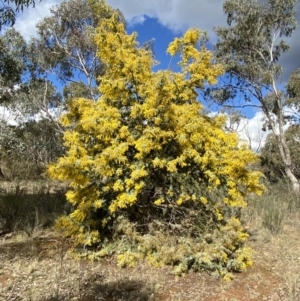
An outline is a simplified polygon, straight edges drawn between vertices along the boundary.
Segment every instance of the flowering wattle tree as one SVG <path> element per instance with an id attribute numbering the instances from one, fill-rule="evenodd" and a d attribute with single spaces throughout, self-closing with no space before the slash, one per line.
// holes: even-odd
<path id="1" fill-rule="evenodd" d="M 67 199 L 75 207 L 71 214 L 60 219 L 57 224 L 77 247 L 83 247 L 82 251 L 92 259 L 117 252 L 120 265 L 130 265 L 142 257 L 154 265 L 171 264 L 175 266 L 175 273 L 180 274 L 189 269 L 199 270 L 206 269 L 225 275 L 228 270 L 242 270 L 251 264 L 248 248 L 242 248 L 247 236 L 235 212 L 246 204 L 245 197 L 248 193 L 262 193 L 263 187 L 259 182 L 261 174 L 250 169 L 250 164 L 256 161 L 256 155 L 245 146 L 241 146 L 235 133 L 226 133 L 223 129 L 225 117 L 208 117 L 203 114 L 197 91 L 207 84 L 214 84 L 223 71 L 222 66 L 213 64 L 211 52 L 204 48 L 205 34 L 195 29 L 187 31 L 184 36 L 172 42 L 167 51 L 172 56 L 180 56 L 180 72 L 168 70 L 152 71 L 155 64 L 151 51 L 139 46 L 136 40 L 136 34 L 126 35 L 123 23 L 119 22 L 117 15 L 112 14 L 112 18 L 100 20 L 95 39 L 99 50 L 97 54 L 106 67 L 104 76 L 100 80 L 99 92 L 101 96 L 98 101 L 80 98 L 69 103 L 69 112 L 62 117 L 61 122 L 68 129 L 64 138 L 67 154 L 48 168 L 51 176 L 70 183 Z M 103 1 L 100 9 L 111 10 Z"/>

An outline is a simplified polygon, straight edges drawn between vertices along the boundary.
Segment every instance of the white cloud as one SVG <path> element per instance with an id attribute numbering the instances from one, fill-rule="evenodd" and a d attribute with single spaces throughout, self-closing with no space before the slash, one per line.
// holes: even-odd
<path id="1" fill-rule="evenodd" d="M 141 16 L 136 16 L 131 19 L 131 24 L 134 25 L 138 24 L 142 24 L 146 19 L 145 15 L 139 15 Z"/>
<path id="2" fill-rule="evenodd" d="M 146 1 L 134 0 L 128 0 L 124 1 L 120 0 L 107 0 L 107 3 L 114 7 L 119 8 L 124 14 L 129 23 L 133 21 L 138 16 L 146 16 L 156 18 L 163 25 L 176 32 L 180 32 L 192 27 L 197 27 L 212 33 L 212 30 L 215 25 L 225 25 L 225 16 L 222 11 L 222 7 L 224 0 L 191 0 L 187 1 L 179 0 L 150 0 Z"/>
<path id="3" fill-rule="evenodd" d="M 252 150 L 258 152 L 265 143 L 267 137 L 269 133 L 270 135 L 270 131 L 264 131 L 262 130 L 264 122 L 264 116 L 262 112 L 258 112 L 252 117 L 254 118 L 243 118 L 237 128 L 237 132 L 240 137 L 241 141 L 247 143 Z"/>
<path id="4" fill-rule="evenodd" d="M 196 27 L 209 32 L 212 36 L 213 34 L 212 28 L 216 25 L 225 25 L 225 16 L 222 11 L 222 7 L 224 0 L 189 0 L 188 2 L 181 0 L 150 0 L 146 1 L 136 0 L 107 0 L 107 3 L 113 7 L 118 8 L 123 12 L 127 21 L 131 25 L 143 23 L 146 17 L 157 18 L 158 22 L 175 32 L 181 32 L 191 27 Z M 35 35 L 36 33 L 35 24 L 46 16 L 50 14 L 50 9 L 52 6 L 60 4 L 63 0 L 44 0 L 40 2 L 37 2 L 34 8 L 31 7 L 23 11 L 25 12 L 19 14 L 16 22 L 15 27 L 27 39 L 31 36 Z M 160 33 L 153 33 L 156 35 Z"/>
<path id="5" fill-rule="evenodd" d="M 36 3 L 35 7 L 29 7 L 28 9 L 24 9 L 24 11 L 17 16 L 17 20 L 14 26 L 23 36 L 24 38 L 28 40 L 31 36 L 35 36 L 36 34 L 36 29 L 35 27 L 37 23 L 50 14 L 50 8 L 61 3 L 63 1 L 59 0 L 45 0 L 40 2 L 36 2 Z"/>

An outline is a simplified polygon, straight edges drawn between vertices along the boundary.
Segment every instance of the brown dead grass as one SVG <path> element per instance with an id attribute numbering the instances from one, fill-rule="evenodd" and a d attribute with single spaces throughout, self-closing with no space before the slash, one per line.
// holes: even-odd
<path id="1" fill-rule="evenodd" d="M 254 257 L 255 265 L 244 273 L 236 274 L 232 282 L 228 283 L 218 280 L 207 274 L 191 273 L 180 278 L 172 276 L 172 269 L 168 267 L 160 269 L 152 268 L 141 263 L 137 268 L 123 269 L 117 266 L 114 259 L 104 260 L 100 262 L 74 261 L 68 254 L 66 243 L 55 233 L 40 233 L 35 237 L 29 239 L 24 237 L 21 232 L 6 239 L 3 237 L 0 246 L 0 300 L 7 300 L 54 301 L 63 300 L 93 301 L 100 300 L 111 301 L 115 300 L 124 301 L 134 300 L 149 301 L 159 300 L 186 301 L 212 301 L 241 301 L 246 300 L 279 301 L 295 301 L 300 300 L 300 216 L 295 214 L 286 219 L 281 233 L 275 236 L 259 227 L 260 220 L 253 220 L 250 227 L 255 234 L 248 243 L 255 251 Z"/>

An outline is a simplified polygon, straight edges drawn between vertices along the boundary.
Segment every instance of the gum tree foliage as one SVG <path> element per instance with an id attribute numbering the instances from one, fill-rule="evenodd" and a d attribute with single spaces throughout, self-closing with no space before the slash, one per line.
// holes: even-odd
<path id="1" fill-rule="evenodd" d="M 25 41 L 19 33 L 13 29 L 8 29 L 0 38 L 0 105 L 7 108 L 13 108 L 11 100 L 14 99 L 17 93 L 15 86 L 21 83 L 21 79 L 25 69 L 26 43 Z M 4 177 L 2 169 L 3 167 L 3 154 L 5 147 L 12 146 L 17 150 L 22 150 L 22 145 L 18 140 L 13 129 L 9 124 L 9 117 L 2 113 L 0 124 L 0 167 L 1 173 Z"/>
<path id="2" fill-rule="evenodd" d="M 97 55 L 98 46 L 93 42 L 95 29 L 100 19 L 109 17 L 110 12 L 105 12 L 98 8 L 102 1 L 96 0 L 71 0 L 62 2 L 60 5 L 54 7 L 50 10 L 51 15 L 45 18 L 37 24 L 38 37 L 30 40 L 30 52 L 33 65 L 34 74 L 38 77 L 52 75 L 64 83 L 64 89 L 63 94 L 66 101 L 74 97 L 82 96 L 96 100 L 98 96 L 98 92 L 96 88 L 96 80 L 103 72 L 103 66 Z M 118 10 L 115 10 L 119 17 L 120 21 L 125 23 L 123 16 Z"/>
<path id="3" fill-rule="evenodd" d="M 2 6 L 0 9 L 0 30 L 1 32 L 3 26 L 7 25 L 12 26 L 15 24 L 16 18 L 16 12 L 23 12 L 24 8 L 28 8 L 30 6 L 35 6 L 35 1 L 33 0 L 2 0 Z"/>
<path id="4" fill-rule="evenodd" d="M 215 271 L 224 276 L 228 270 L 243 270 L 251 264 L 248 249 L 242 246 L 247 237 L 235 211 L 246 205 L 245 196 L 249 193 L 262 193 L 263 187 L 259 181 L 261 173 L 251 170 L 250 166 L 258 157 L 245 146 L 241 146 L 235 133 L 226 133 L 223 129 L 225 122 L 224 117 L 209 118 L 202 113 L 203 107 L 198 100 L 198 90 L 209 84 L 216 84 L 216 78 L 223 73 L 223 66 L 212 63 L 212 53 L 205 48 L 205 33 L 195 29 L 187 31 L 183 37 L 175 39 L 167 50 L 171 56 L 180 56 L 180 71 L 162 70 L 154 72 L 152 67 L 156 64 L 151 51 L 139 46 L 136 40 L 136 32 L 128 36 L 118 15 L 102 1 L 101 9 L 111 13 L 111 19 L 101 19 L 95 36 L 98 57 L 105 66 L 105 73 L 99 80 L 99 92 L 101 96 L 97 102 L 83 98 L 73 99 L 69 104 L 69 111 L 61 119 L 63 126 L 69 129 L 64 134 L 64 143 L 67 150 L 66 155 L 48 167 L 51 177 L 70 182 L 67 199 L 73 206 L 73 213 L 58 220 L 57 225 L 72 242 L 85 256 L 94 259 L 117 252 L 120 266 L 133 265 L 136 259 L 144 258 L 154 265 L 170 264 L 175 266 L 175 273 L 180 274 L 189 269 Z"/>
<path id="5" fill-rule="evenodd" d="M 0 38 L 0 102 L 2 103 L 10 100 L 13 92 L 13 87 L 21 82 L 21 78 L 23 74 L 25 69 L 26 53 L 26 43 L 20 33 L 13 29 L 8 29 Z"/>
<path id="6" fill-rule="evenodd" d="M 287 105 L 291 111 L 295 123 L 299 123 L 300 105 L 300 69 L 298 69 L 292 73 L 290 77 L 289 81 L 286 87 L 287 93 L 287 97 L 286 101 Z"/>
<path id="7" fill-rule="evenodd" d="M 29 54 L 28 45 L 19 32 L 12 28 L 7 30 L 0 38 L 0 101 L 1 105 L 6 107 L 9 111 L 14 113 L 15 117 L 18 121 L 20 123 L 37 113 L 41 112 L 49 118 L 50 118 L 49 107 L 57 106 L 61 100 L 61 97 L 52 83 L 48 79 L 31 76 L 32 64 Z"/>
<path id="8" fill-rule="evenodd" d="M 291 154 L 284 133 L 284 127 L 286 120 L 291 119 L 290 115 L 285 113 L 285 107 L 293 104 L 286 100 L 290 99 L 285 90 L 281 90 L 278 85 L 282 71 L 279 61 L 281 54 L 287 52 L 289 48 L 284 39 L 291 36 L 296 27 L 295 10 L 296 0 L 266 0 L 262 1 L 252 0 L 226 0 L 223 7 L 224 11 L 227 16 L 227 27 L 219 27 L 215 28 L 218 38 L 215 48 L 215 53 L 217 61 L 224 64 L 226 73 L 220 86 L 208 91 L 210 96 L 219 103 L 228 105 L 237 99 L 239 103 L 235 102 L 233 106 L 244 106 L 254 105 L 261 108 L 266 118 L 266 125 L 273 133 L 278 145 L 285 173 L 292 184 L 295 191 L 299 192 L 299 183 L 292 169 L 293 164 Z"/>

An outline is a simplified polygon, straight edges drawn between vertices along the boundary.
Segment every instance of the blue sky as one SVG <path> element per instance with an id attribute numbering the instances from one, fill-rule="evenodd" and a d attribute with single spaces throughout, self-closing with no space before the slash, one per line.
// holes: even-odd
<path id="1" fill-rule="evenodd" d="M 133 24 L 128 26 L 127 30 L 129 33 L 134 32 L 138 32 L 138 40 L 140 44 L 142 44 L 153 39 L 154 45 L 154 51 L 156 59 L 160 62 L 158 69 L 164 69 L 168 68 L 169 63 L 170 59 L 170 56 L 166 54 L 166 50 L 170 42 L 176 37 L 180 35 L 180 33 L 174 33 L 173 31 L 159 23 L 157 19 L 153 18 L 145 17 L 144 23 Z"/>

